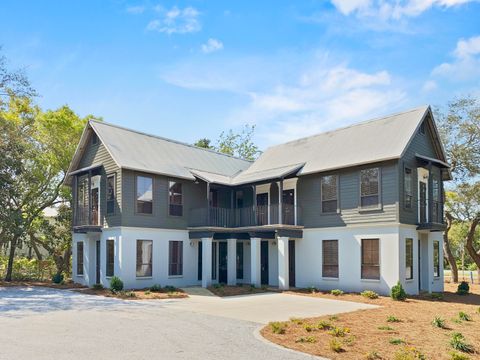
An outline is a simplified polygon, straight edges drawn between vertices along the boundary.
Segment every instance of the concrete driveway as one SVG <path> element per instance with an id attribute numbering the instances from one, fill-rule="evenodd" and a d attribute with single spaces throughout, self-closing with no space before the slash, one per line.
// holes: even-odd
<path id="1" fill-rule="evenodd" d="M 305 359 L 313 357 L 277 348 L 253 335 L 261 324 L 273 320 L 282 320 L 294 316 L 310 316 L 365 308 L 365 305 L 279 294 L 267 294 L 223 299 L 197 296 L 182 300 L 150 301 L 126 301 L 81 294 L 76 292 L 43 288 L 0 288 L 0 331 L 1 335 L 0 359 L 90 359 L 247 359 L 264 358 L 287 359 Z"/>

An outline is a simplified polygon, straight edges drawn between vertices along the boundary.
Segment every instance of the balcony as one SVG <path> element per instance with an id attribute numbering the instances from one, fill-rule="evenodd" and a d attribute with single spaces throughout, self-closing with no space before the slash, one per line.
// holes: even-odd
<path id="1" fill-rule="evenodd" d="M 421 230 L 423 229 L 428 230 L 444 230 L 445 226 L 444 217 L 444 206 L 443 202 L 432 200 L 431 201 L 425 200 L 418 200 L 418 225 L 417 229 Z"/>
<path id="2" fill-rule="evenodd" d="M 239 208 L 224 208 L 220 207 L 202 208 L 198 208 L 190 210 L 189 223 L 189 227 L 212 227 L 231 228 L 257 226 L 274 225 L 300 225 L 300 214 L 299 207 L 288 204 L 283 204 L 282 209 L 282 216 L 280 221 L 279 216 L 279 205 L 270 205 L 254 206 Z"/>
<path id="3" fill-rule="evenodd" d="M 78 206 L 75 210 L 74 222 L 73 223 L 74 231 L 79 232 L 87 232 L 92 231 L 96 232 L 101 230 L 101 223 L 98 208 L 94 206 L 90 212 L 89 206 Z"/>

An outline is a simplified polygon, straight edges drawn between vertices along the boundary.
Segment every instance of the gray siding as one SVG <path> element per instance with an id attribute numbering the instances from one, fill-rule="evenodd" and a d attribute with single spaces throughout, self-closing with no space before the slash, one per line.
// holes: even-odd
<path id="1" fill-rule="evenodd" d="M 297 194 L 298 192 L 297 204 L 301 209 L 301 221 L 306 228 L 346 226 L 347 225 L 386 222 L 397 222 L 398 206 L 398 167 L 396 161 L 379 165 L 372 165 L 365 167 L 361 167 L 346 169 L 334 172 L 313 174 L 299 177 L 297 185 Z M 360 196 L 360 170 L 363 168 L 373 167 L 378 166 L 381 168 L 381 199 L 382 205 L 381 209 L 366 211 L 359 208 Z M 339 175 L 339 190 L 340 212 L 336 214 L 322 214 L 321 209 L 321 203 L 320 180 L 321 176 L 335 174 Z"/>
<path id="2" fill-rule="evenodd" d="M 101 193 L 100 210 L 103 223 L 109 227 L 119 226 L 121 222 L 122 206 L 121 208 L 122 194 L 122 179 L 120 175 L 120 170 L 104 146 L 99 139 L 97 144 L 92 144 L 90 137 L 88 144 L 80 161 L 78 168 L 83 168 L 88 166 L 101 164 L 103 167 L 101 174 L 102 178 L 100 191 Z M 113 215 L 106 215 L 106 181 L 107 175 L 116 174 L 116 195 L 115 210 Z"/>

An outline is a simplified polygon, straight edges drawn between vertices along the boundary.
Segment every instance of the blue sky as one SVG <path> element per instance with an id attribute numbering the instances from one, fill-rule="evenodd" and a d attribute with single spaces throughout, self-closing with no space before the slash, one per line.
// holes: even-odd
<path id="1" fill-rule="evenodd" d="M 103 117 L 105 121 L 188 142 L 204 137 L 215 139 L 222 130 L 241 129 L 244 124 L 256 124 L 256 142 L 263 148 L 281 142 L 350 124 L 359 121 L 425 104 L 442 105 L 457 96 L 468 94 L 480 97 L 480 2 L 469 0 L 435 0 L 229 1 L 93 1 L 31 1 L 3 0 L 0 5 L 0 43 L 12 67 L 24 67 L 34 86 L 42 96 L 37 100 L 43 108 L 54 108 L 67 104 L 81 115 L 92 114 Z"/>

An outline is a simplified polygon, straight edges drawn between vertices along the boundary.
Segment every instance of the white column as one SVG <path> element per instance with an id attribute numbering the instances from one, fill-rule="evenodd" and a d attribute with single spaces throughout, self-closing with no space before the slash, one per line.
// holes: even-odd
<path id="1" fill-rule="evenodd" d="M 278 277 L 279 289 L 284 290 L 288 289 L 289 287 L 289 237 L 277 237 L 278 251 Z"/>
<path id="2" fill-rule="evenodd" d="M 212 238 L 201 238 L 202 244 L 202 287 L 206 288 L 211 285 L 212 279 Z"/>
<path id="3" fill-rule="evenodd" d="M 227 242 L 227 284 L 230 285 L 236 285 L 236 259 L 237 255 L 236 252 L 236 248 L 237 240 L 235 239 L 228 239 Z"/>
<path id="4" fill-rule="evenodd" d="M 250 245 L 251 251 L 251 283 L 257 287 L 261 287 L 261 265 L 260 252 L 261 238 L 250 238 L 251 247 Z"/>

